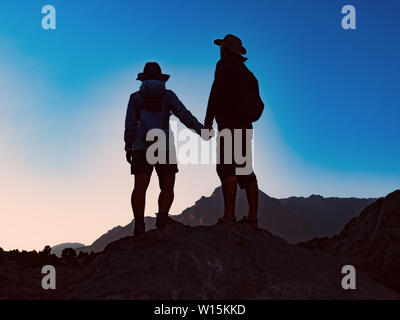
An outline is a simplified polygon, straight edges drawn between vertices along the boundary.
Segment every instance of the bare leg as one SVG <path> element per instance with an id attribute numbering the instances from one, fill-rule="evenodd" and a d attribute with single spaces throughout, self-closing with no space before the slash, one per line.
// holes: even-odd
<path id="1" fill-rule="evenodd" d="M 237 184 L 237 177 L 233 176 L 226 179 L 222 182 L 222 188 L 224 199 L 224 207 L 225 205 L 224 214 L 224 218 L 228 219 L 234 219 L 235 217 L 235 204 L 236 200 Z"/>
<path id="2" fill-rule="evenodd" d="M 159 178 L 160 194 L 158 199 L 159 213 L 169 213 L 169 211 L 172 205 L 174 198 L 174 190 L 175 178 L 175 174 L 167 173 L 160 175 Z"/>
<path id="3" fill-rule="evenodd" d="M 257 219 L 258 203 L 258 193 L 259 193 L 257 181 L 253 181 L 246 186 L 246 194 L 249 208 L 248 219 L 253 221 Z"/>
<path id="4" fill-rule="evenodd" d="M 157 229 L 163 229 L 167 225 L 173 224 L 176 225 L 180 225 L 182 224 L 168 216 L 169 211 L 174 199 L 174 191 L 175 177 L 175 173 L 164 173 L 159 176 L 159 183 L 161 191 L 158 199 L 159 211 L 157 214 L 156 225 Z"/>
<path id="5" fill-rule="evenodd" d="M 135 220 L 135 223 L 144 223 L 144 216 L 145 204 L 146 192 L 150 181 L 151 175 L 145 174 L 135 174 L 135 184 L 133 192 L 132 191 L 131 202 L 132 208 Z"/>

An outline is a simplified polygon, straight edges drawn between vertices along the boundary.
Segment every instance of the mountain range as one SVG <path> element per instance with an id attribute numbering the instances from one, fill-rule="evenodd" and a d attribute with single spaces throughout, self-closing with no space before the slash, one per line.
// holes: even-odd
<path id="1" fill-rule="evenodd" d="M 100 253 L 81 251 L 78 256 L 73 249 L 64 252 L 61 258 L 51 254 L 49 250 L 26 252 L 0 250 L 0 299 L 83 299 L 88 300 L 121 299 L 218 299 L 262 299 L 361 299 L 365 300 L 386 299 L 400 300 L 400 189 L 382 198 L 378 199 L 362 210 L 361 214 L 351 219 L 338 234 L 330 237 L 319 237 L 296 244 L 291 244 L 286 240 L 264 229 L 256 230 L 246 224 L 229 222 L 206 226 L 191 226 L 171 225 L 162 230 L 152 230 L 137 237 L 125 236 L 108 244 Z M 53 265 L 57 271 L 57 290 L 43 290 L 41 284 L 43 265 Z M 356 270 L 356 289 L 344 290 L 342 267 L 351 264 Z M 181 214 L 180 218 L 195 223 L 193 216 L 208 217 L 208 213 L 202 213 L 197 202 L 193 208 Z M 120 236 L 124 227 L 114 229 L 114 236 Z M 218 192 L 210 197 L 218 197 Z M 110 240 L 106 236 L 102 241 Z M 147 219 L 154 222 L 154 218 Z"/>
<path id="2" fill-rule="evenodd" d="M 301 197 L 292 197 L 284 199 L 275 199 L 259 191 L 259 225 L 278 236 L 285 238 L 290 243 L 295 243 L 310 240 L 316 237 L 331 236 L 339 232 L 350 219 L 356 216 L 368 205 L 376 200 L 371 198 L 364 199 L 354 198 L 326 198 L 317 195 L 313 195 L 307 198 Z M 209 197 L 202 196 L 193 206 L 186 209 L 180 214 L 173 218 L 189 226 L 207 226 L 214 225 L 223 213 L 223 199 L 222 190 L 219 186 Z M 100 252 L 110 243 L 123 237 L 133 234 L 133 221 L 124 227 L 118 226 L 105 233 L 90 245 L 79 249 L 78 251 L 93 252 Z M 248 208 L 245 192 L 239 189 L 236 205 L 236 209 L 238 220 L 247 214 Z M 147 231 L 155 228 L 155 217 L 145 217 Z"/>

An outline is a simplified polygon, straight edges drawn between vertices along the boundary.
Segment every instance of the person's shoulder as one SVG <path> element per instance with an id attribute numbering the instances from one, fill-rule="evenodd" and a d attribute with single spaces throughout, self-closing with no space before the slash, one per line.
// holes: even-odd
<path id="1" fill-rule="evenodd" d="M 134 101 L 138 99 L 139 97 L 140 99 L 140 91 L 135 91 L 137 92 L 131 93 L 130 97 L 130 101 Z"/>
<path id="2" fill-rule="evenodd" d="M 136 91 L 132 93 L 131 92 L 131 97 L 141 96 L 140 95 L 140 90 L 138 90 Z"/>
<path id="3" fill-rule="evenodd" d="M 174 93 L 175 92 L 169 89 L 166 89 L 164 93 L 164 96 L 167 98 L 177 98 L 177 95 Z"/>
<path id="4" fill-rule="evenodd" d="M 216 66 L 216 68 L 223 66 L 224 62 L 221 58 L 217 63 Z"/>
<path id="5" fill-rule="evenodd" d="M 220 59 L 217 63 L 216 65 L 215 74 L 216 77 L 224 77 L 224 75 L 228 72 L 229 72 L 230 67 L 229 66 L 225 60 L 226 59 Z"/>
<path id="6" fill-rule="evenodd" d="M 217 62 L 216 67 L 216 69 L 217 71 L 226 69 L 227 65 L 228 65 L 226 59 L 221 59 Z"/>
<path id="7" fill-rule="evenodd" d="M 227 59 L 222 59 L 218 61 L 216 69 L 217 72 L 231 72 L 234 70 L 239 70 L 240 68 L 240 62 L 236 61 L 235 61 L 232 59 L 231 59 L 225 58 Z"/>
<path id="8" fill-rule="evenodd" d="M 141 96 L 139 93 L 139 91 L 133 93 L 132 94 L 131 92 L 129 100 L 128 107 L 131 106 L 129 107 L 134 107 L 140 104 Z"/>

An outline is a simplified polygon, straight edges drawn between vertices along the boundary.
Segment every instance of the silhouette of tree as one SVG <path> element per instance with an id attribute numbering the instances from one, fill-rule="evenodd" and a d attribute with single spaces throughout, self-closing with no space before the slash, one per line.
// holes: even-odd
<path id="1" fill-rule="evenodd" d="M 75 259 L 76 257 L 76 251 L 72 248 L 67 248 L 62 251 L 62 259 L 66 260 L 67 261 L 71 261 Z"/>
<path id="2" fill-rule="evenodd" d="M 43 254 L 47 256 L 51 255 L 51 247 L 48 245 L 46 245 L 43 250 Z"/>
<path id="3" fill-rule="evenodd" d="M 84 259 L 89 257 L 89 253 L 82 251 L 80 251 L 77 258 L 80 259 Z"/>

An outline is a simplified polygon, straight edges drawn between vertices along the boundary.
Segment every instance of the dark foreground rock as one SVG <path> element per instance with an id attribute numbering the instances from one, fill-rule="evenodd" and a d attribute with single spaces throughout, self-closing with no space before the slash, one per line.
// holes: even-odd
<path id="1" fill-rule="evenodd" d="M 39 261 L 17 262 L 8 255 L 0 262 L 0 299 L 13 299 L 398 299 L 399 295 L 361 273 L 357 273 L 357 290 L 344 290 L 341 286 L 342 275 L 341 270 L 343 265 L 348 264 L 347 259 L 334 257 L 316 250 L 309 250 L 289 244 L 281 238 L 274 236 L 266 230 L 255 231 L 246 225 L 228 223 L 207 227 L 188 227 L 172 226 L 162 231 L 151 231 L 135 239 L 127 237 L 111 243 L 103 252 L 90 256 L 85 255 L 75 258 L 53 260 L 57 271 L 57 289 L 52 291 L 41 290 L 41 267 L 36 265 Z"/>
<path id="2" fill-rule="evenodd" d="M 359 217 L 352 219 L 344 228 L 339 235 L 329 238 L 318 238 L 301 244 L 301 246 L 310 249 L 318 249 L 328 253 L 345 259 L 362 271 L 366 272 L 374 279 L 383 283 L 388 287 L 400 292 L 400 189 L 382 198 L 381 198 L 363 210 Z"/>

